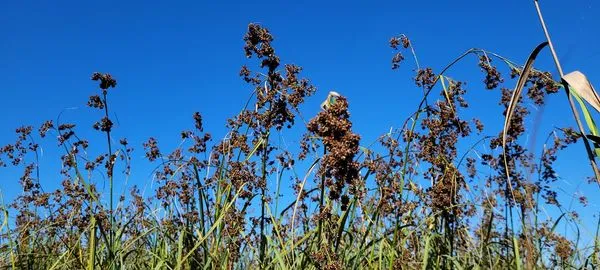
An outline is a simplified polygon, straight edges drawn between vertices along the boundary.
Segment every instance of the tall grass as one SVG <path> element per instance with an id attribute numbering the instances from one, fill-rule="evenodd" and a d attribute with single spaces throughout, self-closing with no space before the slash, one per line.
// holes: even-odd
<path id="1" fill-rule="evenodd" d="M 523 66 L 492 52 L 475 48 L 466 51 L 437 73 L 432 68 L 422 67 L 412 43 L 404 34 L 389 40 L 394 52 L 392 69 L 405 68 L 404 53 L 410 53 L 416 65 L 414 83 L 424 94 L 415 110 L 399 127 L 381 135 L 374 143 L 361 140 L 350 119 L 351 100 L 332 91 L 309 121 L 300 113 L 302 104 L 317 91 L 310 81 L 301 77 L 302 67 L 282 64 L 273 46 L 273 35 L 264 27 L 251 23 L 244 38 L 245 52 L 257 69 L 242 67 L 240 75 L 252 91 L 243 109 L 227 121 L 228 135 L 217 140 L 204 130 L 201 113 L 192 114 L 193 129 L 181 131 L 181 144 L 170 152 L 164 152 L 152 136 L 142 144 L 147 160 L 155 165 L 152 194 L 146 196 L 135 186 L 117 196 L 113 179 L 129 177 L 133 149 L 126 139 L 115 140 L 108 102 L 112 91 L 124 91 L 110 74 L 94 73 L 91 78 L 99 84 L 99 94 L 92 95 L 87 104 L 103 116 L 93 127 L 106 137 L 106 142 L 90 142 L 79 136 L 75 124 L 46 121 L 37 130 L 41 138 L 54 133 L 62 150 L 61 188 L 48 192 L 40 185 L 38 137 L 30 125 L 17 128 L 17 141 L 0 148 L 0 164 L 24 169 L 19 181 L 24 191 L 13 202 L 3 203 L 0 232 L 0 267 L 8 269 L 501 269 L 594 268 L 600 265 L 598 226 L 587 229 L 574 212 L 569 212 L 558 199 L 556 183 L 559 178 L 554 164 L 561 150 L 583 138 L 588 140 L 581 125 L 579 132 L 567 127 L 550 130 L 541 153 L 525 147 L 523 138 L 530 129 L 525 123 L 530 112 L 526 104 L 543 105 L 547 96 L 570 88 L 554 80 L 551 73 L 534 69 L 532 59 Z M 469 57 L 477 58 L 485 89 L 490 90 L 489 97 L 498 97 L 505 126 L 486 128 L 480 120 L 462 118 L 469 107 L 466 83 L 452 78 L 453 66 Z M 277 142 L 276 137 L 288 134 L 295 125 L 305 132 L 298 145 L 289 147 Z M 106 181 L 109 187 L 105 195 L 96 187 Z M 558 231 L 565 225 L 577 234 Z"/>

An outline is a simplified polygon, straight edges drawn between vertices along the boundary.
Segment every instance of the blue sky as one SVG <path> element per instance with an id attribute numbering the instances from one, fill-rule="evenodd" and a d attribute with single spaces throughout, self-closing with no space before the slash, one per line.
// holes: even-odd
<path id="1" fill-rule="evenodd" d="M 155 136 L 168 150 L 179 143 L 179 131 L 193 127 L 191 116 L 194 111 L 202 112 L 205 120 L 205 128 L 219 138 L 225 134 L 225 119 L 239 112 L 251 90 L 238 76 L 240 66 L 248 62 L 244 55 L 242 37 L 249 22 L 259 23 L 269 28 L 275 37 L 274 45 L 283 62 L 304 66 L 304 74 L 320 89 L 304 106 L 305 117 L 310 118 L 319 110 L 318 106 L 330 90 L 335 90 L 349 98 L 354 126 L 367 144 L 392 127 L 398 127 L 415 109 L 421 93 L 411 82 L 413 65 L 408 57 L 400 71 L 392 71 L 390 61 L 393 54 L 387 43 L 390 37 L 403 33 L 409 36 L 415 47 L 421 64 L 438 70 L 465 50 L 476 47 L 499 53 L 522 64 L 532 49 L 544 39 L 532 1 L 508 0 L 503 1 L 247 1 L 243 2 L 213 1 L 170 2 L 164 1 L 5 1 L 0 8 L 0 86 L 4 102 L 0 108 L 0 145 L 13 142 L 15 128 L 24 124 L 40 125 L 45 119 L 55 119 L 64 110 L 62 119 L 80 124 L 82 133 L 92 140 L 100 136 L 88 128 L 101 116 L 85 106 L 88 96 L 97 92 L 96 85 L 88 79 L 93 71 L 109 72 L 117 78 L 118 86 L 110 95 L 110 106 L 118 119 L 115 137 L 127 137 L 137 150 L 133 160 L 145 165 L 141 144 L 148 136 Z M 542 1 L 542 6 L 565 71 L 582 70 L 597 86 L 600 82 L 600 50 L 597 46 L 600 32 L 599 4 L 591 0 L 574 0 L 567 5 L 565 1 Z M 489 119 L 487 133 L 494 136 L 501 128 L 501 116 L 490 113 L 497 102 L 497 93 L 485 92 L 480 81 L 484 78 L 473 57 L 447 75 L 470 82 L 466 88 L 474 94 L 468 114 Z M 565 180 L 558 184 L 566 197 L 581 191 L 588 196 L 593 205 L 583 212 L 590 215 L 598 209 L 597 186 L 581 184 L 584 176 L 591 174 L 580 144 L 569 149 L 559 160 L 559 172 Z M 563 93 L 550 98 L 546 107 L 538 110 L 543 120 L 537 140 L 542 140 L 552 125 L 569 126 L 573 121 Z M 10 170 L 1 170 L 0 188 L 7 199 L 19 192 L 18 180 Z M 54 141 L 47 141 L 44 145 L 48 176 L 58 171 Z M 148 181 L 149 166 L 134 164 L 136 182 Z M 555 71 L 546 50 L 536 66 Z M 49 177 L 41 180 L 49 185 L 58 184 L 60 180 Z"/>

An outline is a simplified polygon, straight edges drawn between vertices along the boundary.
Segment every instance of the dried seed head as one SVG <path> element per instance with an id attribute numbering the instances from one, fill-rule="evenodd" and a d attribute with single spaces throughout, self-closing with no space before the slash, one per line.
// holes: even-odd
<path id="1" fill-rule="evenodd" d="M 116 87 L 117 82 L 116 81 L 109 73 L 104 74 L 97 72 L 96 72 L 92 74 L 91 79 L 95 81 L 100 81 L 99 87 L 100 87 L 105 93 L 107 89 L 112 87 L 112 88 Z"/>
<path id="2" fill-rule="evenodd" d="M 149 161 L 153 161 L 160 157 L 161 155 L 160 151 L 158 147 L 158 143 L 155 138 L 151 137 L 148 141 L 143 144 L 143 146 L 146 151 L 146 157 L 147 157 Z"/>
<path id="3" fill-rule="evenodd" d="M 94 108 L 100 109 L 104 109 L 104 103 L 100 97 L 101 96 L 95 95 L 92 96 L 91 95 L 88 102 L 88 106 Z"/>
<path id="4" fill-rule="evenodd" d="M 54 127 L 53 122 L 50 120 L 46 121 L 45 121 L 39 129 L 39 133 L 42 138 L 44 138 L 49 130 Z"/>

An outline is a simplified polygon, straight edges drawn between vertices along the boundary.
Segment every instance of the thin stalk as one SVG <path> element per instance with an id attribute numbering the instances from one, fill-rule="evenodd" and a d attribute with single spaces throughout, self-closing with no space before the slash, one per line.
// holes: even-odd
<path id="1" fill-rule="evenodd" d="M 599 217 L 597 225 L 594 243 L 594 250 L 592 255 L 593 257 L 593 261 L 595 265 L 600 265 L 598 254 L 600 251 L 600 237 L 599 239 L 600 231 L 600 217 Z"/>
<path id="2" fill-rule="evenodd" d="M 260 229 L 261 233 L 260 250 L 260 263 L 262 267 L 265 260 L 266 239 L 265 230 L 265 203 L 266 199 L 267 179 L 267 166 L 269 150 L 269 141 L 270 133 L 267 129 L 266 134 L 262 135 L 264 140 L 262 145 L 263 149 L 261 160 L 262 164 L 261 173 L 262 173 L 261 180 L 264 185 L 261 191 L 261 212 Z M 272 107 L 272 103 L 269 104 L 269 111 Z M 271 89 L 274 89 L 273 85 L 271 83 Z"/>
<path id="3" fill-rule="evenodd" d="M 321 189 L 319 205 L 319 210 L 321 214 L 322 212 L 324 207 L 325 193 L 325 178 L 324 174 L 321 178 Z M 322 218 L 319 218 L 317 239 L 317 248 L 319 248 L 321 242 L 322 226 Z M 324 146 L 323 156 L 325 156 L 327 152 L 325 147 Z"/>
<path id="4" fill-rule="evenodd" d="M 200 212 L 200 232 L 202 233 L 202 237 L 206 237 L 206 231 L 205 227 L 206 223 L 205 219 L 203 193 L 203 188 L 204 188 L 200 180 L 199 172 L 198 168 L 196 164 L 193 164 L 195 179 L 196 177 L 198 195 L 199 205 L 198 207 Z M 203 243 L 204 262 L 205 264 L 208 257 L 208 247 L 206 242 Z"/>
<path id="5" fill-rule="evenodd" d="M 265 257 L 266 240 L 265 231 L 264 232 L 265 226 L 265 213 L 266 187 L 263 187 L 261 191 L 261 212 L 260 229 L 261 233 L 260 250 L 260 261 L 261 265 L 263 265 Z M 262 181 L 266 186 L 266 177 L 267 171 L 266 169 L 268 153 L 268 147 L 266 143 L 263 145 L 264 149 L 261 162 L 262 162 Z M 268 141 L 268 133 L 265 137 L 266 141 Z"/>
<path id="6" fill-rule="evenodd" d="M 107 173 L 109 177 L 109 193 L 110 199 L 109 197 L 110 211 L 110 224 L 109 239 L 110 243 L 108 245 L 109 250 L 110 250 L 109 254 L 111 254 L 111 258 L 109 258 L 109 260 L 113 266 L 112 262 L 114 258 L 112 258 L 114 254 L 113 250 L 114 236 L 114 215 L 113 192 L 113 166 L 108 166 L 109 170 Z M 112 148 L 110 130 L 106 130 L 107 137 L 108 157 L 108 162 L 112 162 Z M 107 99 L 107 92 L 105 89 L 103 92 L 103 99 L 105 112 L 105 116 L 108 120 L 109 114 Z"/>

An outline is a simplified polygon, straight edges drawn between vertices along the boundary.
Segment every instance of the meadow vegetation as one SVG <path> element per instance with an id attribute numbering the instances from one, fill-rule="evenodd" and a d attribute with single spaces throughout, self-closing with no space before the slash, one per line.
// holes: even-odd
<path id="1" fill-rule="evenodd" d="M 361 140 L 360 130 L 354 130 L 350 116 L 353 101 L 331 91 L 316 114 L 302 116 L 300 107 L 318 91 L 296 65 L 282 63 L 275 49 L 274 35 L 262 25 L 250 24 L 243 39 L 250 66 L 243 66 L 239 74 L 249 87 L 247 105 L 226 121 L 227 137 L 216 140 L 204 128 L 201 113 L 190 115 L 190 130 L 181 131 L 181 141 L 175 149 L 163 150 L 155 137 L 135 144 L 114 136 L 112 111 L 121 109 L 109 106 L 112 91 L 125 91 L 109 73 L 95 73 L 90 77 L 98 87 L 86 104 L 101 115 L 97 122 L 76 124 L 47 121 L 37 127 L 25 126 L 16 129 L 17 140 L 0 148 L 0 165 L 16 167 L 23 172 L 19 180 L 23 190 L 14 201 L 1 205 L 0 266 L 4 269 L 410 269 L 594 269 L 600 266 L 600 238 L 561 234 L 557 227 L 566 224 L 578 229 L 581 219 L 562 205 L 557 196 L 556 184 L 559 177 L 554 164 L 563 149 L 577 142 L 585 142 L 592 166 L 595 166 L 595 127 L 579 119 L 579 112 L 591 119 L 583 101 L 591 102 L 582 92 L 569 91 L 569 81 L 553 79 L 552 73 L 532 68 L 536 51 L 524 66 L 484 49 L 470 49 L 447 66 L 437 69 L 413 65 L 408 59 L 418 59 L 410 40 L 404 35 L 390 38 L 392 69 L 414 69 L 415 91 L 423 91 L 423 99 L 415 101 L 415 112 L 373 143 Z M 543 149 L 533 150 L 523 139 L 532 128 L 526 124 L 532 105 L 543 106 L 547 96 L 566 92 L 569 102 L 578 101 L 585 107 L 573 110 L 578 127 L 548 130 Z M 454 63 L 473 57 L 479 61 L 473 72 L 480 72 L 483 84 L 469 83 L 470 92 L 484 88 L 501 108 L 499 118 L 506 119 L 505 127 L 485 126 L 482 121 L 461 116 L 469 109 L 466 83 L 449 76 Z M 56 137 L 62 153 L 60 175 L 51 181 L 62 181 L 59 189 L 46 191 L 40 183 L 40 143 Z M 136 185 L 122 192 L 115 183 L 129 177 L 132 158 L 136 144 L 155 167 L 152 190 L 144 196 Z M 283 146 L 277 139 L 295 126 L 305 134 L 296 145 Z M 78 130 L 90 126 L 104 136 L 104 140 L 92 142 L 78 136 Z M 587 198 L 581 196 L 580 203 L 587 204 Z M 589 187 L 596 188 L 594 176 Z M 100 193 L 99 185 L 109 187 Z M 91 145 L 103 152 L 91 151 Z"/>

